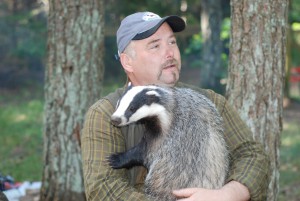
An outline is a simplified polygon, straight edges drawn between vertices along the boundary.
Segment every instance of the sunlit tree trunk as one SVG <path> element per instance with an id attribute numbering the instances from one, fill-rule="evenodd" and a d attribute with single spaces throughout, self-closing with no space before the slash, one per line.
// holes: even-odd
<path id="1" fill-rule="evenodd" d="M 275 0 L 271 1 L 257 0 L 231 0 L 231 17 L 232 23 L 231 34 L 229 75 L 227 89 L 228 99 L 238 110 L 242 117 L 247 123 L 251 129 L 255 139 L 263 143 L 268 154 L 271 160 L 271 180 L 269 184 L 268 201 L 277 200 L 279 185 L 279 156 L 280 134 L 282 130 L 282 112 L 285 64 L 286 54 L 287 20 L 288 0 Z"/>
<path id="2" fill-rule="evenodd" d="M 201 86 L 205 88 L 210 88 L 215 90 L 219 92 L 221 91 L 220 78 L 222 43 L 220 37 L 222 19 L 222 15 L 221 0 L 201 0 L 201 31 L 203 39 L 202 58 L 203 64 L 202 62 L 201 77 Z"/>
<path id="3" fill-rule="evenodd" d="M 85 113 L 88 107 L 100 97 L 104 69 L 103 60 L 104 28 L 104 8 L 103 1 L 97 0 L 86 1 L 80 0 L 76 1 L 70 0 L 49 0 L 49 6 L 48 29 L 48 58 L 45 79 L 44 138 L 44 167 L 41 194 L 41 200 L 70 201 L 85 200 L 82 170 L 80 144 L 80 133 L 82 126 Z"/>

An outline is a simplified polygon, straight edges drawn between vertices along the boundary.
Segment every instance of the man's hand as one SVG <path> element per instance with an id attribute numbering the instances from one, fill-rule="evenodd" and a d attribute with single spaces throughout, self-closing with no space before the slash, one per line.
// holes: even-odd
<path id="1" fill-rule="evenodd" d="M 174 191 L 173 190 L 173 194 L 179 199 L 176 200 L 181 201 L 216 201 L 227 200 L 223 197 L 219 197 L 221 196 L 220 189 L 216 190 L 207 189 L 199 188 L 184 188 L 186 189 L 182 189 Z"/>
<path id="2" fill-rule="evenodd" d="M 245 186 L 240 183 L 235 181 L 231 181 L 225 185 L 220 189 L 216 189 L 212 190 L 213 189 L 193 188 L 189 188 L 177 190 L 173 191 L 173 194 L 177 197 L 179 201 L 246 201 L 250 199 L 250 194 L 246 186 Z"/>

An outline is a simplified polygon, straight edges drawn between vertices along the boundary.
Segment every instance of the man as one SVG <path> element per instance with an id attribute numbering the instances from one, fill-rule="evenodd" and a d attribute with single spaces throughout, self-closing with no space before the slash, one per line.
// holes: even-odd
<path id="1" fill-rule="evenodd" d="M 87 113 L 82 135 L 82 153 L 84 178 L 87 200 L 147 200 L 142 190 L 142 185 L 146 170 L 142 168 L 135 168 L 129 171 L 125 169 L 115 170 L 107 165 L 106 157 L 112 153 L 125 151 L 138 142 L 143 132 L 143 126 L 137 124 L 122 128 L 114 127 L 110 122 L 110 117 L 124 89 L 118 89 L 117 91 L 101 99 L 92 106 Z M 134 86 L 141 85 L 154 84 L 166 86 L 175 86 L 180 87 L 185 86 L 178 82 L 181 66 L 181 59 L 174 32 L 179 32 L 185 29 L 185 23 L 179 16 L 170 16 L 162 18 L 152 12 L 140 12 L 128 16 L 122 22 L 117 32 L 117 42 L 120 61 L 127 75 L 128 79 Z M 173 192 L 178 200 L 217 201 L 226 200 L 230 201 L 255 200 L 266 200 L 268 180 L 269 161 L 261 145 L 253 140 L 250 131 L 235 111 L 231 108 L 223 97 L 210 90 L 196 89 L 214 102 L 223 118 L 225 123 L 225 137 L 230 153 L 230 171 L 225 185 L 220 189 L 206 189 L 198 188 L 178 189 Z"/>

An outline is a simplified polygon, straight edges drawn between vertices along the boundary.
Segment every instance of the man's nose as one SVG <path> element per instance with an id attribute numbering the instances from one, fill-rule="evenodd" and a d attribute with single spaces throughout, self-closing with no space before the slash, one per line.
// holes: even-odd
<path id="1" fill-rule="evenodd" d="M 166 57 L 167 59 L 175 57 L 174 56 L 174 49 L 172 47 L 168 46 L 166 48 Z"/>

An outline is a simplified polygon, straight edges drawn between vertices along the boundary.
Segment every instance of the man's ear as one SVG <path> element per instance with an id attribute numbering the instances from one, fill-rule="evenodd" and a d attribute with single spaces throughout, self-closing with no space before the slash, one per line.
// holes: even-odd
<path id="1" fill-rule="evenodd" d="M 125 71 L 129 72 L 133 72 L 132 63 L 132 58 L 128 55 L 125 53 L 121 53 L 120 56 L 120 61 Z"/>

